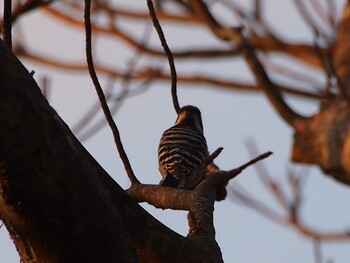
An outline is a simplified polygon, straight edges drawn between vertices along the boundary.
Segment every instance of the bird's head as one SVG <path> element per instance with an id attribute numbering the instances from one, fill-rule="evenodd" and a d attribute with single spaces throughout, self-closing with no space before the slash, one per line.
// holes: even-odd
<path id="1" fill-rule="evenodd" d="M 203 126 L 202 121 L 201 114 L 200 110 L 197 107 L 189 105 L 185 106 L 180 109 L 178 115 L 175 125 L 181 125 L 185 126 L 194 127 L 196 128 L 203 133 Z"/>

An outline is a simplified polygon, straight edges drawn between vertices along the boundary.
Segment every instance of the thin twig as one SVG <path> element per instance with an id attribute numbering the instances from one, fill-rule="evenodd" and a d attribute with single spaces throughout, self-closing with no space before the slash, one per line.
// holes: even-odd
<path id="1" fill-rule="evenodd" d="M 296 222 L 291 218 L 284 216 L 280 215 L 273 209 L 271 207 L 260 201 L 260 199 L 252 197 L 252 195 L 243 190 L 241 185 L 239 188 L 235 187 L 231 187 L 231 191 L 233 192 L 240 202 L 251 208 L 259 213 L 264 216 L 281 225 L 288 226 L 292 227 L 301 234 L 309 238 L 321 240 L 325 242 L 340 241 L 348 241 L 350 238 L 350 231 L 348 230 L 337 232 L 322 232 L 304 225 L 300 222 Z"/>
<path id="2" fill-rule="evenodd" d="M 262 7 L 261 9 L 262 5 L 261 0 L 254 0 L 254 18 L 258 21 L 262 20 L 261 19 Z"/>
<path id="3" fill-rule="evenodd" d="M 106 100 L 113 102 L 110 109 L 112 116 L 119 110 L 126 98 L 131 98 L 129 97 L 135 96 L 147 91 L 149 89 L 150 85 L 153 80 L 152 78 L 144 81 L 138 86 L 131 91 L 126 90 L 122 90 L 114 99 L 111 93 L 106 94 Z M 85 141 L 95 134 L 99 130 L 105 126 L 105 119 L 99 119 L 90 127 L 84 131 L 81 131 L 83 126 L 83 122 L 89 119 L 89 115 L 91 117 L 93 113 L 97 111 L 97 105 L 94 105 L 79 123 L 74 130 L 80 133 L 78 136 L 80 141 Z"/>
<path id="4" fill-rule="evenodd" d="M 332 83 L 332 79 L 333 77 L 336 81 L 336 85 L 340 93 L 343 98 L 347 103 L 347 104 L 350 108 L 350 97 L 343 81 L 337 73 L 335 68 L 332 53 L 333 55 L 333 46 L 329 43 L 330 46 L 325 54 L 321 52 L 321 48 L 318 42 L 319 36 L 318 32 L 314 32 L 314 42 L 315 50 L 320 59 L 323 64 L 325 71 L 327 75 L 329 85 L 333 84 Z"/>
<path id="5" fill-rule="evenodd" d="M 114 98 L 111 91 L 113 87 L 113 84 L 110 80 L 107 85 L 106 100 L 113 103 L 110 107 L 111 114 L 114 115 L 118 110 L 121 106 L 126 98 L 140 94 L 146 91 L 150 83 L 152 78 L 147 79 L 146 81 L 142 81 L 141 85 L 137 88 L 131 91 L 130 87 L 132 76 L 136 68 L 138 62 L 143 54 L 143 48 L 137 50 L 128 63 L 128 67 L 122 78 L 121 91 L 118 95 Z M 97 114 L 101 108 L 98 101 L 85 115 L 75 126 L 72 130 L 76 134 L 86 127 L 88 123 L 91 123 L 94 118 Z M 89 138 L 93 135 L 100 129 L 105 126 L 104 117 L 89 129 L 79 136 L 79 140 L 83 141 Z M 147 26 L 144 32 L 143 37 L 143 45 L 146 46 L 149 39 L 150 33 L 150 27 Z M 114 81 L 114 77 L 112 80 Z"/>
<path id="6" fill-rule="evenodd" d="M 207 161 L 207 165 L 211 164 L 214 160 L 214 159 L 218 157 L 218 155 L 222 152 L 223 148 L 224 147 L 220 147 L 212 153 L 208 158 Z"/>
<path id="7" fill-rule="evenodd" d="M 258 199 L 252 197 L 252 195 L 248 193 L 247 192 L 243 187 L 243 186 L 236 183 L 235 187 L 230 187 L 231 192 L 233 193 L 237 200 L 238 201 L 242 204 L 247 206 L 258 212 L 262 215 L 271 220 L 281 225 L 286 225 L 288 224 L 288 220 L 283 216 L 278 213 L 268 206 L 266 205 Z"/>
<path id="8" fill-rule="evenodd" d="M 4 0 L 4 10 L 3 17 L 4 29 L 3 36 L 4 34 L 4 39 L 7 45 L 11 50 L 12 48 L 12 31 L 11 33 L 12 27 L 12 0 Z"/>
<path id="9" fill-rule="evenodd" d="M 337 26 L 337 10 L 336 1 L 334 0 L 327 0 L 326 3 L 327 4 L 328 16 L 329 22 L 333 30 L 336 30 Z"/>
<path id="10" fill-rule="evenodd" d="M 228 181 L 234 178 L 240 174 L 243 170 L 259 161 L 264 159 L 268 157 L 273 154 L 271 151 L 268 151 L 249 161 L 242 165 L 237 168 L 235 168 L 227 172 L 226 171 L 226 176 L 225 176 L 227 181 Z"/>
<path id="11" fill-rule="evenodd" d="M 94 85 L 107 121 L 112 131 L 113 135 L 120 157 L 123 162 L 125 169 L 130 180 L 132 184 L 138 184 L 140 183 L 136 177 L 133 171 L 123 146 L 121 140 L 118 128 L 114 121 L 110 111 L 105 97 L 94 68 L 92 53 L 91 34 L 92 36 L 91 27 L 90 14 L 91 0 L 85 0 L 85 4 L 84 17 L 85 21 L 86 41 L 86 53 L 89 72 Z"/>
<path id="12" fill-rule="evenodd" d="M 177 95 L 177 77 L 175 65 L 172 53 L 168 45 L 167 44 L 163 31 L 156 16 L 152 0 L 147 0 L 147 3 L 150 15 L 152 19 L 153 23 L 163 47 L 169 62 L 171 74 L 171 88 L 173 103 L 175 109 L 177 113 L 179 112 L 180 108 Z"/>
<path id="13" fill-rule="evenodd" d="M 249 92 L 260 92 L 261 88 L 254 84 L 249 84 L 242 82 L 235 82 L 227 79 L 219 78 L 217 76 L 206 74 L 200 75 L 194 74 L 192 75 L 182 75 L 178 77 L 178 80 L 185 85 L 198 86 L 204 84 L 212 86 L 216 88 Z M 61 61 L 58 57 L 50 58 L 34 51 L 19 47 L 16 51 L 17 55 L 32 61 L 55 69 L 81 72 L 85 72 L 87 69 L 85 63 L 81 62 L 70 63 L 65 61 Z M 160 69 L 149 66 L 150 67 L 145 66 L 144 68 L 135 72 L 132 76 L 133 80 L 142 80 L 156 77 L 160 81 L 167 81 L 171 80 L 171 76 L 160 71 Z M 281 92 L 310 99 L 324 99 L 324 94 L 315 92 L 305 91 L 297 87 L 277 85 L 276 86 Z M 100 64 L 95 64 L 95 69 L 101 74 L 118 78 L 126 78 L 125 74 L 117 69 Z"/>
<path id="14" fill-rule="evenodd" d="M 332 19 L 332 15 L 334 11 L 333 7 L 334 9 L 333 3 L 331 3 L 328 1 L 326 1 L 326 8 L 323 8 L 322 4 L 321 4 L 320 0 L 311 0 L 310 3 L 310 4 L 313 8 L 315 12 L 319 17 L 320 18 L 319 20 L 325 23 L 325 25 L 329 27 L 334 31 L 336 30 L 336 27 L 333 20 Z"/>
<path id="15" fill-rule="evenodd" d="M 237 168 L 237 169 L 242 170 L 243 170 L 249 166 L 250 166 L 261 160 L 266 158 L 273 154 L 273 152 L 269 151 L 267 152 L 266 152 L 262 154 L 248 162 L 244 164 Z"/>
<path id="16" fill-rule="evenodd" d="M 317 32 L 321 35 L 326 39 L 328 39 L 330 38 L 328 33 L 326 31 L 322 30 L 319 24 L 315 20 L 312 16 L 308 9 L 307 9 L 305 5 L 305 1 L 297 0 L 294 1 L 294 2 L 301 15 L 305 21 L 312 30 L 312 31 Z"/>

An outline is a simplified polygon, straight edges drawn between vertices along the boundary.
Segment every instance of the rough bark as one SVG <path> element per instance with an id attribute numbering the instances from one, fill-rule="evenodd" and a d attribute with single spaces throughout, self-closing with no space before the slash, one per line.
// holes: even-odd
<path id="1" fill-rule="evenodd" d="M 310 118 L 296 122 L 294 127 L 295 131 L 294 142 L 292 150 L 292 160 L 296 162 L 316 164 L 324 171 L 324 173 L 331 176 L 338 181 L 345 184 L 350 185 L 350 97 L 349 93 L 350 83 L 350 61 L 348 55 L 350 51 L 350 3 L 348 2 L 344 8 L 343 15 L 338 27 L 337 36 L 334 47 L 334 51 L 330 60 L 331 65 L 334 69 L 337 76 L 338 86 L 343 99 L 336 99 L 323 103 L 320 108 L 320 111 Z"/>
<path id="2" fill-rule="evenodd" d="M 210 246 L 204 246 L 201 241 L 180 236 L 169 229 L 156 220 L 131 199 L 99 165 L 75 138 L 66 125 L 49 105 L 32 77 L 0 39 L 0 217 L 9 231 L 23 261 L 30 262 L 222 262 L 221 254 L 216 253 Z"/>
<path id="3" fill-rule="evenodd" d="M 295 123 L 295 132 L 292 150 L 292 160 L 296 162 L 312 164 L 316 164 L 322 169 L 324 173 L 329 175 L 338 181 L 345 184 L 350 185 L 350 113 L 348 104 L 343 100 L 329 103 L 321 108 L 320 112 L 308 119 L 302 120 Z"/>

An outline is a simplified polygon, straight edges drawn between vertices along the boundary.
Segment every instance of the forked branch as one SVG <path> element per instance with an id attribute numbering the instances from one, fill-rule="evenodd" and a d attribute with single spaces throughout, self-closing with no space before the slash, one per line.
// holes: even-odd
<path id="1" fill-rule="evenodd" d="M 193 190 L 186 190 L 160 186 L 156 185 L 146 185 L 142 184 L 132 185 L 126 192 L 138 202 L 146 202 L 158 208 L 166 209 L 183 210 L 188 211 L 192 213 L 191 217 L 196 219 L 197 229 L 195 230 L 191 229 L 191 235 L 194 233 L 206 234 L 214 239 L 215 233 L 213 225 L 213 206 L 216 201 L 220 201 L 226 197 L 222 195 L 223 191 L 226 195 L 226 187 L 229 181 L 234 178 L 243 171 L 243 170 L 261 160 L 265 159 L 273 153 L 271 152 L 267 152 L 250 161 L 236 168 L 229 171 L 223 171 L 207 173 L 205 179 Z M 217 198 L 219 193 L 221 198 Z"/>

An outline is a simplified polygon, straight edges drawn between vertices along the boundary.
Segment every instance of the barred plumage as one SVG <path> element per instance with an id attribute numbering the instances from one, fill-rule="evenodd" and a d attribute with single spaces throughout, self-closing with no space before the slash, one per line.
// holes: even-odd
<path id="1" fill-rule="evenodd" d="M 161 138 L 158 151 L 159 169 L 163 177 L 163 179 L 160 184 L 164 186 L 169 186 L 177 188 L 191 189 L 195 187 L 204 175 L 206 167 L 206 160 L 208 156 L 207 144 L 203 134 L 203 129 L 200 110 L 193 106 L 186 106 L 180 109 L 175 125 L 164 132 Z"/>

